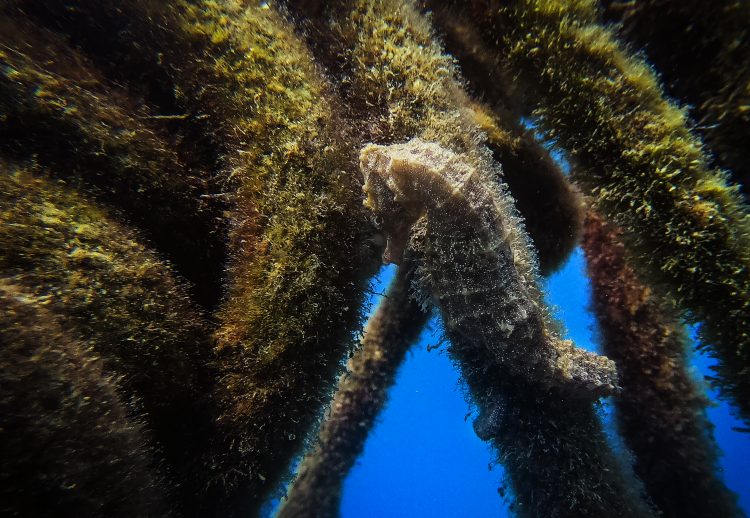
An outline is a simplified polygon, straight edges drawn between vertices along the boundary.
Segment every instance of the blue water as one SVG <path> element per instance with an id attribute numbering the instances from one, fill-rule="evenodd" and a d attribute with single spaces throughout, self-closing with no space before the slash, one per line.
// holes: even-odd
<path id="1" fill-rule="evenodd" d="M 444 347 L 428 352 L 427 345 L 439 341 L 434 332 L 426 331 L 400 370 L 395 387 L 391 391 L 390 402 L 370 436 L 363 454 L 345 482 L 342 506 L 342 518 L 395 517 L 459 517 L 508 516 L 508 509 L 497 491 L 503 476 L 502 466 L 493 465 L 493 455 L 488 446 L 475 436 L 471 424 L 473 417 L 465 418 L 470 409 L 460 388 L 458 374 L 447 357 Z M 595 320 L 589 311 L 590 287 L 584 273 L 584 259 L 580 250 L 576 250 L 564 268 L 548 280 L 548 299 L 567 328 L 569 336 L 580 346 L 596 350 Z M 718 403 L 707 411 L 716 428 L 715 436 L 723 453 L 720 462 L 726 484 L 739 495 L 741 505 L 747 514 L 750 510 L 750 434 L 732 431 L 742 424 L 732 417 L 726 403 Z M 698 378 L 709 373 L 710 358 L 696 354 L 693 361 Z M 391 266 L 380 275 L 378 291 L 383 291 L 392 277 L 394 270 Z M 716 394 L 709 391 L 711 398 L 716 401 Z"/>

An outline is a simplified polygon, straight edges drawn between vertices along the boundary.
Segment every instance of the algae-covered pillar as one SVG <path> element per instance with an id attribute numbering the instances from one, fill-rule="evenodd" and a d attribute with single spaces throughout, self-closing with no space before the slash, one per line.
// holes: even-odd
<path id="1" fill-rule="evenodd" d="M 411 2 L 363 1 L 349 5 L 333 5 L 319 13 L 311 22 L 310 34 L 324 34 L 325 45 L 311 45 L 318 59 L 327 65 L 333 76 L 343 78 L 339 90 L 350 115 L 366 122 L 358 127 L 363 145 L 369 142 L 382 145 L 406 141 L 414 137 L 437 144 L 483 170 L 482 175 L 493 176 L 494 167 L 481 130 L 470 115 L 469 102 L 458 80 L 452 59 L 444 53 L 436 42 L 427 19 L 421 16 Z M 547 416 L 536 412 L 532 402 L 528 407 L 518 404 L 517 416 L 539 432 L 530 434 L 532 445 L 544 449 L 537 441 L 553 441 L 548 425 L 550 421 L 564 428 L 557 431 L 566 447 L 555 450 L 560 457 L 543 459 L 551 468 L 543 473 L 531 471 L 520 456 L 506 455 L 499 440 L 492 442 L 499 447 L 501 460 L 516 476 L 519 500 L 542 512 L 568 508 L 566 489 L 576 487 L 575 508 L 586 509 L 618 507 L 627 510 L 641 509 L 637 495 L 628 489 L 627 478 L 618 470 L 590 400 L 570 406 L 559 402 L 560 392 L 544 390 L 539 384 L 523 382 L 522 394 L 546 403 Z M 501 397 L 493 387 L 502 376 L 496 367 L 497 355 L 475 345 L 456 349 L 455 359 L 476 375 L 466 379 L 478 406 L 490 413 Z M 520 269 L 533 268 L 523 232 L 516 227 L 517 217 L 507 199 L 502 206 L 509 212 L 503 222 L 511 229 L 514 244 L 524 244 L 513 250 Z M 397 252 L 408 236 L 408 229 L 402 227 L 388 253 Z M 562 490 L 538 500 L 553 479 Z M 505 444 L 526 440 L 512 435 L 518 428 L 508 428 Z M 489 392 L 494 396 L 488 401 L 483 394 Z M 455 285 L 461 290 L 459 277 Z"/>
<path id="2" fill-rule="evenodd" d="M 0 451 L 3 461 L 0 467 L 0 513 L 6 516 L 89 516 L 104 515 L 118 517 L 161 515 L 169 512 L 166 495 L 170 489 L 159 473 L 159 463 L 146 425 L 133 410 L 120 390 L 119 377 L 108 372 L 101 357 L 92 347 L 94 340 L 81 338 L 74 327 L 66 325 L 66 318 L 51 308 L 49 295 L 38 296 L 16 283 L 20 277 L 3 275 L 0 282 L 0 410 L 2 417 L 0 436 Z"/>
<path id="3" fill-rule="evenodd" d="M 131 461 L 123 461 L 119 447 L 112 450 L 111 463 L 98 457 L 118 438 L 133 447 L 132 469 L 144 461 L 146 438 L 140 431 L 147 428 L 155 441 L 152 454 L 164 457 L 166 486 L 196 487 L 197 459 L 211 426 L 203 413 L 205 398 L 204 372 L 209 369 L 209 328 L 188 296 L 186 286 L 158 256 L 142 244 L 140 236 L 94 202 L 57 180 L 38 166 L 0 162 L 0 172 L 0 271 L 29 298 L 60 321 L 71 337 L 60 342 L 40 341 L 40 361 L 50 358 L 50 366 L 18 366 L 26 372 L 19 386 L 36 385 L 42 395 L 53 371 L 57 383 L 65 384 L 76 375 L 63 363 L 55 364 L 55 355 L 69 354 L 74 363 L 94 362 L 91 367 L 82 367 L 81 387 L 87 394 L 61 397 L 60 413 L 45 414 L 44 406 L 35 408 L 41 424 L 49 418 L 50 432 L 62 449 L 58 454 L 68 459 L 67 467 L 52 458 L 35 460 L 38 474 L 47 473 L 62 484 L 75 484 L 83 471 L 96 468 L 103 482 L 122 478 L 125 485 L 149 483 L 127 478 L 147 475 L 127 474 Z M 113 491 L 90 482 L 78 493 L 69 494 L 74 501 L 105 501 Z M 8 464 L 24 463 L 27 452 L 22 447 L 5 457 Z M 8 419 L 29 419 L 33 412 L 10 406 Z M 90 426 L 84 434 L 92 443 L 92 455 L 86 455 L 86 444 L 77 442 L 76 431 Z M 65 352 L 67 341 L 76 342 L 80 337 L 87 352 Z M 67 413 L 71 420 L 71 442 L 65 443 L 62 420 Z M 94 419 L 84 422 L 94 412 L 111 413 L 110 420 Z M 49 493 L 51 503 L 67 501 L 66 494 Z M 44 333 L 33 321 L 27 337 Z M 46 432 L 31 425 L 28 433 L 33 437 Z M 128 422 L 129 413 L 138 414 L 138 422 Z M 87 402 L 98 395 L 104 398 L 99 402 Z M 93 373 L 101 372 L 102 381 L 96 381 Z M 119 502 L 121 512 L 126 512 L 125 502 Z M 184 500 L 192 502 L 192 495 L 184 494 Z M 58 324 L 49 322 L 52 333 Z M 38 448 L 40 444 L 28 444 L 27 448 Z M 135 500 L 140 496 L 133 485 Z M 119 401 L 109 393 L 115 390 Z M 111 380 L 116 386 L 106 389 Z M 81 404 L 80 414 L 73 409 Z"/>
<path id="4" fill-rule="evenodd" d="M 619 22 L 617 33 L 636 48 L 643 51 L 658 70 L 666 91 L 673 97 L 686 104 L 700 134 L 718 165 L 726 169 L 734 181 L 742 186 L 746 199 L 750 193 L 750 72 L 750 4 L 744 1 L 720 0 L 707 4 L 699 0 L 670 1 L 666 0 L 641 0 L 628 2 L 608 0 L 603 2 L 605 20 Z"/>
<path id="5" fill-rule="evenodd" d="M 20 11 L 0 13 L 0 110 L 3 118 L 0 127 L 0 154 L 21 162 L 31 157 L 48 172 L 99 201 L 117 209 L 130 224 L 140 229 L 149 244 L 173 264 L 190 283 L 190 294 L 205 308 L 213 309 L 219 300 L 223 268 L 225 228 L 220 199 L 213 196 L 217 189 L 207 165 L 192 162 L 179 146 L 180 137 L 167 131 L 166 119 L 158 115 L 128 88 L 111 84 L 92 60 L 70 45 L 63 36 L 34 24 Z"/>
<path id="6" fill-rule="evenodd" d="M 750 245 L 750 226 L 746 210 L 736 189 L 728 185 L 722 172 L 710 168 L 699 140 L 691 133 L 684 113 L 664 98 L 652 69 L 623 50 L 611 31 L 598 23 L 598 13 L 594 1 L 571 2 L 534 0 L 477 0 L 450 7 L 468 13 L 487 47 L 499 53 L 499 59 L 519 81 L 519 86 L 542 131 L 570 154 L 577 164 L 573 177 L 609 219 L 623 228 L 623 237 L 645 278 L 665 287 L 691 321 L 701 322 L 701 340 L 718 360 L 716 383 L 723 396 L 730 399 L 744 418 L 750 418 Z"/>
<path id="7" fill-rule="evenodd" d="M 378 416 L 387 402 L 387 393 L 393 384 L 398 367 L 402 364 L 408 350 L 416 342 L 429 316 L 410 296 L 410 268 L 406 266 L 400 268 L 395 278 L 376 311 L 367 323 L 360 348 L 349 361 L 347 372 L 342 375 L 329 412 L 316 441 L 302 463 L 278 514 L 279 518 L 291 518 L 303 516 L 329 517 L 338 515 L 343 482 L 364 448 L 365 442 Z"/>
<path id="8" fill-rule="evenodd" d="M 332 389 L 343 357 L 354 344 L 354 335 L 360 324 L 362 295 L 374 266 L 364 239 L 371 232 L 363 213 L 356 163 L 357 150 L 343 139 L 326 88 L 306 48 L 276 9 L 264 2 L 160 2 L 144 0 L 103 5 L 86 2 L 29 2 L 23 7 L 35 20 L 64 33 L 111 76 L 143 92 L 144 98 L 173 117 L 186 137 L 214 150 L 220 167 L 230 223 L 227 292 L 218 316 L 219 329 L 216 334 L 219 376 L 215 396 L 219 405 L 219 433 L 213 455 L 205 461 L 218 500 L 235 500 L 227 505 L 251 513 L 284 475 Z"/>
<path id="9" fill-rule="evenodd" d="M 350 360 L 336 391 L 329 415 L 324 422 L 317 440 L 304 459 L 282 505 L 279 516 L 299 516 L 306 513 L 318 516 L 335 516 L 340 504 L 341 488 L 355 460 L 361 453 L 368 435 L 387 401 L 387 391 L 392 384 L 406 352 L 425 322 L 427 315 L 408 294 L 411 289 L 409 273 L 413 269 L 408 265 L 402 265 L 386 296 L 367 325 L 361 347 Z M 487 135 L 489 147 L 498 161 L 503 162 L 503 178 L 510 182 L 510 187 L 540 259 L 540 270 L 548 272 L 563 262 L 574 245 L 581 229 L 583 217 L 582 200 L 544 149 L 524 130 L 503 127 L 499 119 L 487 107 L 475 102 L 471 110 L 472 117 Z"/>
<path id="10" fill-rule="evenodd" d="M 742 516 L 736 497 L 723 483 L 718 472 L 717 447 L 713 438 L 712 427 L 705 414 L 708 399 L 691 375 L 687 352 L 687 338 L 680 322 L 666 301 L 660 301 L 651 289 L 641 284 L 626 260 L 625 247 L 619 240 L 619 232 L 591 210 L 586 219 L 583 245 L 592 286 L 593 308 L 599 324 L 602 351 L 617 363 L 622 390 L 614 398 L 615 416 L 619 431 L 634 457 L 634 468 L 654 504 L 665 517 Z"/>

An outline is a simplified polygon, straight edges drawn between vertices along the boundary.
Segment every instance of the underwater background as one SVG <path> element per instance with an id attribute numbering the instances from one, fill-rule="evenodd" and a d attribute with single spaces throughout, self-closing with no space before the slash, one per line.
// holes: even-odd
<path id="1" fill-rule="evenodd" d="M 0 0 L 0 516 L 223 517 L 327 518 L 381 516 L 464 516 L 676 518 L 744 517 L 750 509 L 750 0 L 654 0 Z"/>
<path id="2" fill-rule="evenodd" d="M 495 463 L 490 449 L 475 436 L 470 419 L 464 419 L 469 409 L 461 390 L 459 377 L 449 359 L 438 349 L 427 352 L 427 346 L 438 342 L 436 335 L 425 332 L 400 370 L 388 404 L 344 486 L 341 511 L 342 517 L 477 516 L 511 516 L 506 501 L 498 514 L 498 504 L 504 500 L 498 493 L 503 477 L 503 467 Z M 590 312 L 590 287 L 586 277 L 583 253 L 576 249 L 566 264 L 548 280 L 548 297 L 574 341 L 594 351 L 597 346 L 596 323 Z M 717 400 L 715 393 L 710 392 L 714 402 L 707 411 L 717 441 L 723 453 L 719 459 L 722 477 L 728 487 L 737 493 L 740 505 L 746 514 L 750 509 L 750 437 L 735 429 L 743 424 L 731 415 L 728 405 Z M 710 372 L 711 359 L 693 353 L 692 363 L 697 379 Z M 374 291 L 383 292 L 395 270 L 389 267 L 379 274 Z M 441 433 L 425 433 L 425 424 Z M 611 412 L 611 406 L 605 403 L 604 416 Z"/>

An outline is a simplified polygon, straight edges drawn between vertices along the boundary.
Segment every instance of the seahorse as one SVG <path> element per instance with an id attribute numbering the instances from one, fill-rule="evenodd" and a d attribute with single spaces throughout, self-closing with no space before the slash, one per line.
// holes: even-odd
<path id="1" fill-rule="evenodd" d="M 454 153 L 434 143 L 414 139 L 406 143 L 387 146 L 368 144 L 360 153 L 360 166 L 364 178 L 365 206 L 373 212 L 375 223 L 387 238 L 383 261 L 400 263 L 410 247 L 418 249 L 421 288 L 441 313 L 448 338 L 453 335 L 491 352 L 491 356 L 509 373 L 526 377 L 538 383 L 570 389 L 573 394 L 596 398 L 617 391 L 617 374 L 614 362 L 603 356 L 586 351 L 561 338 L 541 296 L 533 253 L 528 251 L 528 240 L 510 199 L 493 176 L 494 172 L 488 162 Z"/>

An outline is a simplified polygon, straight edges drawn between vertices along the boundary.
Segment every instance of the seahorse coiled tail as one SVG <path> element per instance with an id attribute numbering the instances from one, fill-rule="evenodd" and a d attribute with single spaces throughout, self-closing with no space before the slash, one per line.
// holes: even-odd
<path id="1" fill-rule="evenodd" d="M 512 245 L 514 217 L 508 213 L 503 194 L 490 179 L 491 172 L 434 143 L 414 139 L 406 143 L 388 146 L 366 145 L 360 153 L 360 164 L 364 177 L 365 204 L 373 213 L 387 239 L 384 262 L 399 262 L 413 230 L 425 233 L 419 241 L 427 248 L 423 253 L 422 276 L 433 302 L 441 312 L 449 338 L 456 335 L 490 351 L 497 362 L 514 375 L 521 375 L 542 384 L 558 386 L 587 397 L 597 397 L 613 393 L 618 386 L 615 364 L 607 358 L 575 347 L 571 341 L 561 339 L 554 330 L 536 283 L 536 269 L 516 264 L 517 254 Z"/>

